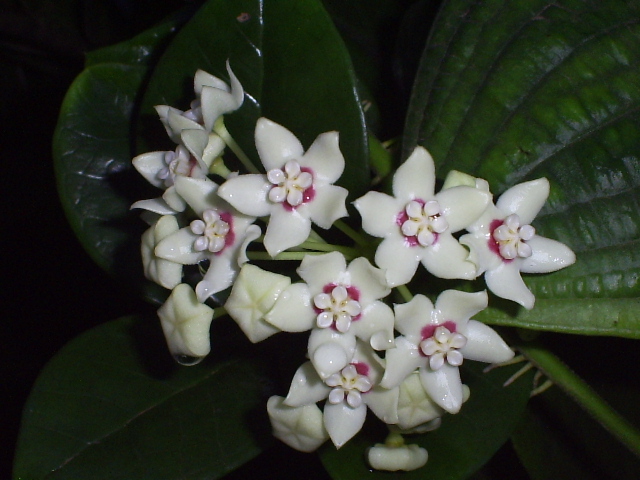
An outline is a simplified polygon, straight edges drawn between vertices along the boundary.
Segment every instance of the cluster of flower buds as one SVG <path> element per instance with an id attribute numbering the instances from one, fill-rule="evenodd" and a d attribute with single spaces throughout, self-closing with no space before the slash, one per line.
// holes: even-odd
<path id="1" fill-rule="evenodd" d="M 347 190 L 336 185 L 345 167 L 337 132 L 321 133 L 307 151 L 291 131 L 263 117 L 255 126 L 255 143 L 264 173 L 247 163 L 250 174 L 230 173 L 222 159 L 231 140 L 221 118 L 242 106 L 243 88 L 227 64 L 230 84 L 199 70 L 194 78 L 196 98 L 187 112 L 167 106 L 156 107 L 170 138 L 178 145 L 173 151 L 144 153 L 133 160 L 134 168 L 163 193 L 160 198 L 138 201 L 131 207 L 143 209 L 151 226 L 142 236 L 142 255 L 146 277 L 173 292 L 158 312 L 171 354 L 184 363 L 195 363 L 210 352 L 209 330 L 214 314 L 227 313 L 253 343 L 280 332 L 309 332 L 308 360 L 297 369 L 286 397 L 274 396 L 266 402 L 275 436 L 295 449 L 310 452 L 329 439 L 339 448 L 360 431 L 369 410 L 391 428 L 386 442 L 369 449 L 368 460 L 373 469 L 410 470 L 426 464 L 428 452 L 415 445 L 405 445 L 401 434 L 436 429 L 444 413 L 456 414 L 470 394 L 460 377 L 459 366 L 466 360 L 500 364 L 511 359 L 514 353 L 493 329 L 471 318 L 488 306 L 488 292 L 443 291 L 434 302 L 422 294 L 411 295 L 407 287 L 421 263 L 430 274 L 443 279 L 473 279 L 483 274 L 489 291 L 532 309 L 535 300 L 519 274 L 556 271 L 576 261 L 573 252 L 563 244 L 537 235 L 531 224 L 549 194 L 549 182 L 543 178 L 517 185 L 503 193 L 494 205 L 487 181 L 452 171 L 437 194 L 434 163 L 427 150 L 418 146 L 393 175 L 392 196 L 372 190 L 354 202 L 367 236 L 345 225 Z M 362 247 L 377 247 L 371 261 L 357 252 L 368 250 L 328 244 L 314 226 L 326 230 L 336 226 Z M 299 260 L 296 279 L 254 265 L 252 258 L 279 260 Z M 203 275 L 194 288 L 183 282 L 183 266 L 198 265 Z M 206 304 L 211 297 L 230 288 L 226 302 L 216 311 Z M 395 288 L 406 302 L 390 306 L 385 300 Z M 246 250 L 252 241 L 266 251 Z M 219 185 L 211 179 L 213 174 L 226 180 Z M 266 225 L 264 236 L 259 225 Z"/>

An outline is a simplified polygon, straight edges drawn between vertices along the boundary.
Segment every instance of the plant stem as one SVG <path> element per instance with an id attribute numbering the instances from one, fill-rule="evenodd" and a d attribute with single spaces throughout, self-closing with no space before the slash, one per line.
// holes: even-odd
<path id="1" fill-rule="evenodd" d="M 250 260 L 291 260 L 300 261 L 307 255 L 318 255 L 322 252 L 297 251 L 293 252 L 288 251 L 280 253 L 274 257 L 272 257 L 266 252 L 255 252 L 251 251 L 246 253 Z"/>
<path id="2" fill-rule="evenodd" d="M 640 456 L 640 432 L 630 424 L 618 413 L 583 380 L 579 377 L 557 357 L 546 349 L 536 345 L 519 345 L 518 348 L 521 353 L 538 368 L 552 381 L 561 388 L 615 437 L 635 454 Z"/>
<path id="3" fill-rule="evenodd" d="M 337 251 L 343 254 L 349 260 L 354 258 L 358 256 L 358 252 L 354 248 L 338 245 L 323 243 L 312 241 L 306 241 L 299 245 L 299 247 L 309 250 L 320 252 L 328 252 Z"/>
<path id="4" fill-rule="evenodd" d="M 406 285 L 402 285 L 395 287 L 404 300 L 407 302 L 411 301 L 413 299 L 413 295 L 412 294 L 409 290 Z"/>
<path id="5" fill-rule="evenodd" d="M 356 231 L 344 222 L 341 220 L 336 220 L 333 225 L 345 234 L 350 238 L 358 245 L 362 247 L 368 247 L 369 243 L 363 235 Z"/>
<path id="6" fill-rule="evenodd" d="M 249 158 L 235 141 L 224 124 L 223 117 L 220 117 L 216 122 L 213 129 L 216 134 L 220 136 L 225 143 L 234 153 L 249 172 L 255 174 L 260 174 L 259 170 L 255 167 Z"/>

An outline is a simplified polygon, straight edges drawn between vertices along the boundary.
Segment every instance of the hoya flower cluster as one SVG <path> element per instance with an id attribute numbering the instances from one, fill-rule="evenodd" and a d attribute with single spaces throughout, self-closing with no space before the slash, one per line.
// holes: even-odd
<path id="1" fill-rule="evenodd" d="M 241 107 L 245 93 L 227 64 L 230 84 L 199 70 L 193 83 L 196 98 L 186 112 L 167 106 L 155 107 L 175 148 L 168 151 L 145 153 L 132 160 L 136 169 L 161 192 L 158 198 L 136 202 L 132 207 L 145 210 L 150 226 L 142 238 L 142 255 L 146 277 L 173 292 L 158 312 L 171 353 L 185 363 L 195 363 L 210 352 L 209 327 L 215 315 L 229 314 L 253 343 L 280 332 L 308 332 L 308 360 L 299 366 L 286 396 L 271 396 L 266 405 L 275 436 L 294 448 L 309 453 L 329 439 L 338 449 L 360 431 L 369 412 L 391 427 L 390 437 L 370 449 L 367 457 L 372 468 L 387 470 L 412 470 L 427 463 L 427 451 L 415 445 L 405 445 L 402 434 L 437 429 L 441 415 L 458 413 L 469 394 L 458 369 L 466 360 L 497 364 L 512 359 L 513 352 L 494 330 L 472 317 L 488 306 L 488 292 L 443 291 L 434 301 L 421 294 L 411 295 L 407 287 L 421 265 L 434 277 L 471 280 L 483 274 L 489 291 L 532 309 L 535 300 L 519 274 L 550 272 L 574 263 L 574 253 L 564 244 L 538 236 L 531 223 L 549 195 L 549 183 L 543 178 L 512 187 L 494 203 L 486 181 L 453 172 L 437 194 L 434 163 L 427 150 L 419 146 L 393 175 L 392 195 L 372 191 L 354 201 L 366 237 L 345 226 L 347 190 L 337 185 L 345 167 L 337 131 L 320 133 L 307 150 L 290 130 L 263 117 L 255 125 L 255 144 L 262 166 L 262 173 L 246 162 L 248 173 L 230 172 L 223 159 L 233 141 L 224 127 L 223 116 Z M 321 235 L 334 226 L 353 238 L 359 248 L 328 244 Z M 201 278 L 192 286 L 185 282 L 183 268 L 188 264 L 200 270 Z M 298 261 L 295 278 L 278 273 L 281 260 Z M 255 265 L 251 259 L 266 259 L 267 269 Z M 369 259 L 356 252 L 375 251 Z"/>

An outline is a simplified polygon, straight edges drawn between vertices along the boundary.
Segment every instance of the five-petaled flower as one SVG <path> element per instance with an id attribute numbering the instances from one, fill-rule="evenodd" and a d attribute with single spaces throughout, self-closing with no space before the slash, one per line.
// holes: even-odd
<path id="1" fill-rule="evenodd" d="M 575 253 L 563 243 L 537 235 L 535 229 L 530 225 L 546 201 L 549 193 L 549 183 L 546 177 L 515 185 L 502 194 L 495 205 L 491 203 L 479 219 L 467 228 L 471 233 L 462 236 L 459 241 L 470 248 L 469 259 L 478 265 L 478 275 L 483 273 L 488 288 L 496 295 L 516 302 L 528 309 L 533 308 L 535 300 L 533 293 L 526 286 L 520 273 L 549 273 L 573 264 L 575 260 Z"/>
<path id="2" fill-rule="evenodd" d="M 371 347 L 359 341 L 352 357 L 347 365 L 323 380 L 318 374 L 310 362 L 303 364 L 294 375 L 289 392 L 283 403 L 292 407 L 298 407 L 314 404 L 325 399 L 327 400 L 323 408 L 324 424 L 329 436 L 336 447 L 341 447 L 361 429 L 366 417 L 367 407 L 377 416 L 387 423 L 397 423 L 397 407 L 398 389 L 387 389 L 376 387 L 384 368 L 382 360 L 377 357 Z"/>
<path id="3" fill-rule="evenodd" d="M 385 271 L 390 287 L 409 283 L 416 271 L 418 264 L 422 263 L 429 272 L 441 278 L 453 278 L 472 279 L 476 277 L 476 266 L 467 260 L 468 252 L 452 235 L 475 221 L 484 210 L 491 197 L 488 193 L 468 186 L 458 186 L 434 194 L 435 180 L 435 167 L 430 154 L 422 147 L 417 147 L 410 157 L 398 168 L 393 178 L 393 197 L 373 190 L 353 203 L 362 216 L 362 227 L 367 233 L 384 239 L 375 253 L 375 263 Z"/>
<path id="4" fill-rule="evenodd" d="M 257 217 L 270 216 L 264 240 L 264 247 L 272 257 L 284 250 L 301 244 L 309 237 L 312 222 L 327 230 L 337 219 L 348 215 L 344 204 L 348 190 L 332 184 L 342 175 L 345 164 L 344 158 L 339 148 L 338 132 L 327 132 L 319 135 L 309 149 L 305 152 L 301 143 L 289 130 L 265 118 L 260 118 L 256 124 L 255 141 L 260 158 L 267 173 L 242 175 L 228 179 L 219 189 L 219 195 L 244 214 Z"/>
<path id="5" fill-rule="evenodd" d="M 448 289 L 438 297 L 435 307 L 428 298 L 422 295 L 416 295 L 409 303 L 395 305 L 396 321 L 395 327 L 402 335 L 395 340 L 395 347 L 387 351 L 385 358 L 387 365 L 381 385 L 387 388 L 392 388 L 399 385 L 413 372 L 418 368 L 421 382 L 425 390 L 436 404 L 451 413 L 458 413 L 464 398 L 458 367 L 466 359 L 491 363 L 505 362 L 513 357 L 514 353 L 492 328 L 469 318 L 487 307 L 488 299 L 486 292 L 468 293 Z"/>
<path id="6" fill-rule="evenodd" d="M 198 179 L 187 177 L 178 177 L 175 183 L 177 191 L 198 216 L 191 224 L 166 237 L 156 245 L 155 253 L 158 257 L 185 265 L 194 265 L 206 259 L 209 260 L 209 267 L 203 278 L 196 286 L 196 291 L 199 301 L 204 302 L 210 296 L 232 286 L 242 264 L 247 261 L 245 251 L 248 244 L 260 235 L 260 228 L 252 223 L 256 219 L 242 214 L 215 195 L 218 188 L 216 183 L 208 179 Z"/>
<path id="7" fill-rule="evenodd" d="M 273 308 L 265 316 L 265 320 L 284 331 L 297 332 L 312 330 L 309 341 L 309 356 L 320 376 L 325 378 L 339 371 L 349 363 L 356 345 L 356 336 L 378 350 L 391 348 L 393 338 L 393 312 L 387 305 L 379 300 L 390 293 L 390 288 L 386 285 L 383 271 L 372 266 L 364 257 L 356 258 L 347 266 L 344 256 L 336 251 L 327 254 L 305 257 L 297 271 L 300 276 L 306 283 L 293 284 L 281 293 Z"/>

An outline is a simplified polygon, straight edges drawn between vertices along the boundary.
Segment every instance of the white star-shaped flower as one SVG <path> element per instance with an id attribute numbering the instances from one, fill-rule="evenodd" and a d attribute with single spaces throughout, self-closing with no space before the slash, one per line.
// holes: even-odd
<path id="1" fill-rule="evenodd" d="M 475 221 L 484 210 L 490 199 L 489 194 L 468 186 L 459 186 L 434 194 L 435 180 L 435 167 L 430 154 L 422 147 L 417 147 L 410 157 L 398 168 L 393 178 L 393 197 L 379 192 L 371 191 L 353 203 L 363 218 L 362 228 L 369 234 L 383 239 L 375 254 L 375 263 L 385 271 L 389 285 L 396 286 L 408 283 L 416 272 L 418 264 L 422 263 L 429 272 L 441 278 L 473 279 L 476 275 L 475 265 L 467 260 L 468 252 L 452 235 Z"/>
<path id="2" fill-rule="evenodd" d="M 465 359 L 490 363 L 504 362 L 512 358 L 514 353 L 493 329 L 480 322 L 469 318 L 487 307 L 488 298 L 486 292 L 468 293 L 448 289 L 438 297 L 435 307 L 428 298 L 422 295 L 416 295 L 409 303 L 395 305 L 396 319 L 396 328 L 402 335 L 395 340 L 395 347 L 387 351 L 385 358 L 387 365 L 381 385 L 387 388 L 392 388 L 399 385 L 413 372 L 418 369 L 422 385 L 433 401 L 449 413 L 458 413 L 464 398 L 463 389 L 458 368 Z"/>
<path id="3" fill-rule="evenodd" d="M 390 293 L 382 271 L 374 267 L 363 257 L 356 258 L 347 266 L 344 256 L 337 251 L 321 255 L 306 255 L 297 271 L 305 283 L 293 284 L 282 293 L 273 308 L 265 317 L 266 321 L 284 331 L 297 332 L 312 330 L 309 341 L 309 356 L 322 378 L 337 372 L 348 364 L 353 354 L 357 337 L 378 350 L 390 348 L 393 344 L 393 312 L 387 305 L 379 300 Z"/>
<path id="4" fill-rule="evenodd" d="M 244 214 L 257 217 L 270 216 L 264 240 L 265 249 L 272 257 L 285 250 L 303 243 L 309 235 L 312 222 L 324 229 L 330 228 L 334 221 L 348 214 L 344 204 L 348 191 L 332 184 L 342 175 L 345 164 L 344 158 L 339 148 L 338 132 L 327 132 L 319 135 L 309 149 L 305 152 L 301 143 L 289 130 L 265 118 L 260 118 L 256 124 L 255 143 L 267 175 L 254 174 L 242 175 L 229 179 L 220 187 L 219 195 Z"/>
<path id="5" fill-rule="evenodd" d="M 294 375 L 289 392 L 284 403 L 293 407 L 311 405 L 326 399 L 323 411 L 323 421 L 330 438 L 336 447 L 341 447 L 361 429 L 366 417 L 367 407 L 377 416 L 387 423 L 397 423 L 397 411 L 398 389 L 387 389 L 376 387 L 384 368 L 382 360 L 378 358 L 369 346 L 359 342 L 349 363 L 337 372 L 324 379 L 320 378 L 311 362 L 304 363 Z"/>
<path id="6" fill-rule="evenodd" d="M 200 358 L 206 356 L 210 351 L 209 331 L 214 312 L 210 307 L 199 302 L 191 287 L 187 284 L 180 284 L 175 287 L 167 300 L 158 311 L 162 327 L 170 352 L 175 356 L 183 356 Z"/>
<path id="7" fill-rule="evenodd" d="M 190 224 L 165 238 L 156 246 L 155 253 L 158 257 L 185 265 L 194 265 L 205 259 L 209 260 L 209 267 L 204 277 L 196 286 L 196 291 L 199 301 L 204 302 L 210 296 L 231 286 L 239 272 L 241 265 L 247 261 L 245 252 L 248 244 L 260 235 L 260 228 L 253 224 L 255 218 L 241 214 L 217 196 L 218 185 L 208 179 L 198 179 L 186 177 L 177 177 L 175 184 L 178 193 L 199 217 Z"/>
<path id="8" fill-rule="evenodd" d="M 487 286 L 497 296 L 514 301 L 529 309 L 534 308 L 535 298 L 522 279 L 521 273 L 550 273 L 575 263 L 575 253 L 563 243 L 537 235 L 534 227 L 530 225 L 546 201 L 549 194 L 549 182 L 545 177 L 535 180 L 519 184 L 509 189 L 501 195 L 495 206 L 491 203 L 479 219 L 467 228 L 471 233 L 462 236 L 459 241 L 470 248 L 469 259 L 478 265 L 478 274 L 484 273 Z"/>

